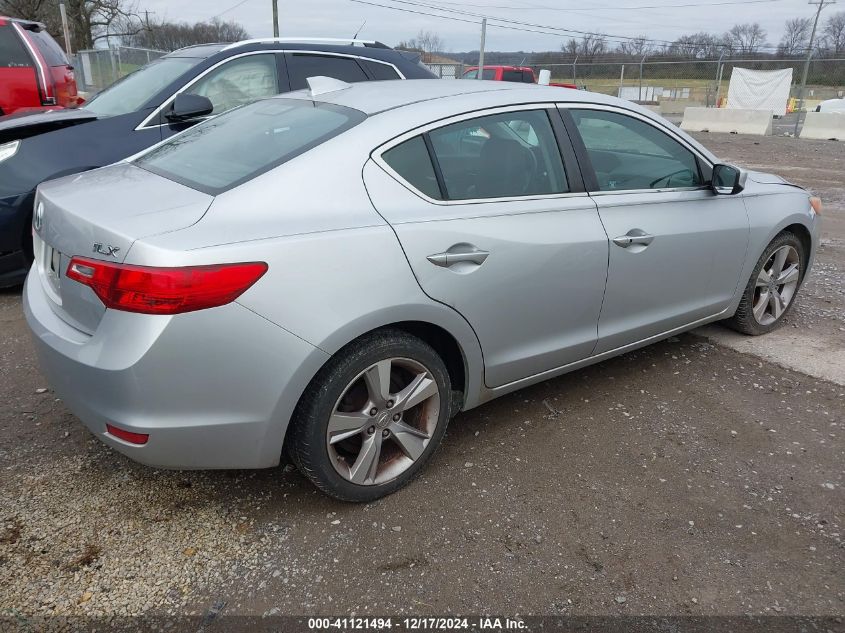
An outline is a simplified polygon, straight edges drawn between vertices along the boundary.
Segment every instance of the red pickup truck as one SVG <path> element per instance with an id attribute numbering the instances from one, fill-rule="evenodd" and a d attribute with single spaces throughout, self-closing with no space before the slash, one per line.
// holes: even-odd
<path id="1" fill-rule="evenodd" d="M 63 51 L 40 23 L 0 16 L 0 116 L 22 111 L 34 111 L 77 106 L 83 101 L 78 96 L 73 69 Z"/>
<path id="2" fill-rule="evenodd" d="M 532 67 L 499 65 L 484 65 L 481 79 L 488 80 L 527 83 L 537 83 L 537 78 Z M 478 79 L 478 66 L 474 67 L 469 67 L 462 76 L 463 79 Z M 578 89 L 577 85 L 569 83 L 557 83 L 553 82 L 548 85 L 573 89 Z"/>

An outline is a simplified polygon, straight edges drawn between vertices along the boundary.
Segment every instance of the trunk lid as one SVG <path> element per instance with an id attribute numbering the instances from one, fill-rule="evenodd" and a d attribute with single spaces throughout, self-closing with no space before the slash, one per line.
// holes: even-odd
<path id="1" fill-rule="evenodd" d="M 213 200 L 212 196 L 199 192 L 126 163 L 116 165 L 41 184 L 36 197 L 33 224 L 36 267 L 42 284 L 57 315 L 74 327 L 90 334 L 94 332 L 105 310 L 103 304 L 88 287 L 65 277 L 71 257 L 78 256 L 112 262 L 122 263 L 135 240 L 178 230 L 193 225 L 201 219 Z"/>

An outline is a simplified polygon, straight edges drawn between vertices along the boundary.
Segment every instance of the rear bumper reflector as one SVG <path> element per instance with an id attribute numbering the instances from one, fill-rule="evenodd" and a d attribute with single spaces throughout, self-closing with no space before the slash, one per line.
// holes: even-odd
<path id="1" fill-rule="evenodd" d="M 144 434 L 136 433 L 124 430 L 107 423 L 106 426 L 107 433 L 115 437 L 131 444 L 140 445 L 145 445 L 149 438 L 149 434 Z"/>

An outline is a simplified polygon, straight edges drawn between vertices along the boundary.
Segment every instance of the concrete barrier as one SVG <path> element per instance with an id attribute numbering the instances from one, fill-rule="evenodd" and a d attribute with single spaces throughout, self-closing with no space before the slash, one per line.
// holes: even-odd
<path id="1" fill-rule="evenodd" d="M 687 107 L 684 112 L 681 129 L 691 132 L 714 132 L 760 135 L 771 135 L 773 111 L 769 110 L 735 109 L 717 108 Z"/>
<path id="2" fill-rule="evenodd" d="M 800 138 L 832 140 L 845 140 L 845 113 L 807 112 L 800 134 Z"/>

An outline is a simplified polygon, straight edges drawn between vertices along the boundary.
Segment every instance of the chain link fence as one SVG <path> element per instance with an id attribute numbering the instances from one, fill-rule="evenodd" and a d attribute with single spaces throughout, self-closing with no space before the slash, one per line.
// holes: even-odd
<path id="1" fill-rule="evenodd" d="M 797 107 L 797 100 L 804 63 L 802 59 L 714 59 L 710 60 L 666 59 L 657 60 L 645 58 L 640 60 L 587 62 L 575 60 L 569 63 L 536 63 L 519 60 L 497 63 L 518 66 L 530 66 L 538 75 L 541 68 L 551 70 L 553 82 L 573 83 L 584 89 L 661 106 L 663 114 L 682 114 L 684 107 L 695 106 L 715 107 L 726 105 L 729 84 L 733 69 L 737 67 L 758 70 L 775 70 L 791 68 L 793 72 L 789 109 Z M 805 109 L 812 109 L 822 100 L 845 96 L 845 58 L 819 58 L 811 60 L 805 95 Z M 441 78 L 460 78 L 468 65 L 459 63 L 439 63 L 426 65 Z"/>
<path id="2" fill-rule="evenodd" d="M 78 51 L 73 57 L 72 63 L 75 67 L 77 80 L 80 91 L 92 95 L 104 89 L 135 70 L 166 54 L 162 51 L 122 46 L 114 48 Z"/>

